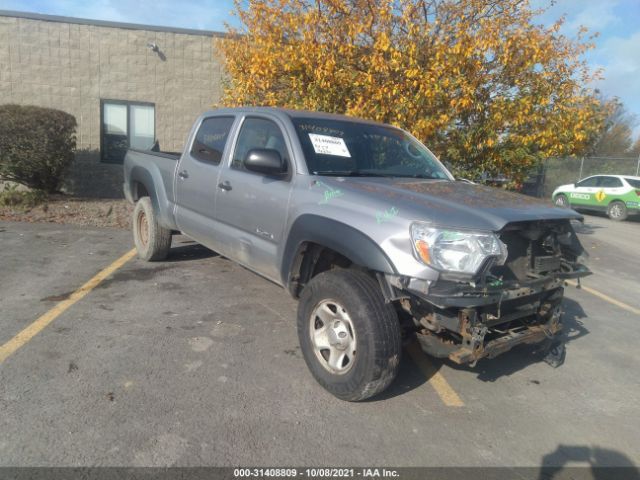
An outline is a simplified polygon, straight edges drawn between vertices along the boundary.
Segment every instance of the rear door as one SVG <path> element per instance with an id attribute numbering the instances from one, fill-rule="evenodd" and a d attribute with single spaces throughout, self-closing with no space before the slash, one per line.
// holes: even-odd
<path id="1" fill-rule="evenodd" d="M 232 115 L 212 116 L 203 118 L 194 136 L 190 146 L 186 148 L 177 167 L 176 182 L 176 222 L 181 231 L 204 245 L 217 250 L 218 242 L 215 236 L 215 201 L 218 179 L 223 162 L 228 154 L 230 136 L 236 117 Z"/>
<path id="2" fill-rule="evenodd" d="M 277 247 L 283 238 L 292 184 L 293 166 L 290 140 L 277 120 L 261 116 L 247 116 L 242 121 L 228 165 L 221 173 L 216 200 L 216 215 L 223 245 L 222 250 L 225 255 L 268 278 L 277 282 L 281 281 L 277 261 Z M 243 163 L 248 152 L 256 148 L 276 149 L 287 164 L 287 174 L 275 177 L 246 170 Z"/>
<path id="3" fill-rule="evenodd" d="M 598 184 L 599 188 L 594 197 L 597 206 L 604 209 L 612 200 L 621 199 L 630 188 L 625 186 L 620 178 L 611 176 L 602 176 Z"/>

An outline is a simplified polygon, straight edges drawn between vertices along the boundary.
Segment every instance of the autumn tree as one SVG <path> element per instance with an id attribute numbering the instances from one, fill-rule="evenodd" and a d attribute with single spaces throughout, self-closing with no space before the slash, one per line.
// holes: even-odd
<path id="1" fill-rule="evenodd" d="M 386 122 L 409 130 L 464 177 L 505 174 L 519 181 L 539 159 L 581 153 L 594 139 L 606 114 L 587 86 L 597 75 L 585 63 L 582 54 L 592 46 L 583 30 L 575 40 L 559 34 L 562 18 L 548 28 L 535 23 L 536 13 L 525 0 L 251 0 L 245 2 L 236 1 L 236 11 L 243 27 L 231 30 L 228 38 L 217 40 L 228 76 L 222 101 L 226 105 L 269 105 L 341 113 Z"/>

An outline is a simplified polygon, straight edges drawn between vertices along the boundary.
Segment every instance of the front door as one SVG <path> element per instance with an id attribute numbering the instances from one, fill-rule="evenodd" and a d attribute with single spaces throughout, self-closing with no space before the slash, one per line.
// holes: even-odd
<path id="1" fill-rule="evenodd" d="M 598 182 L 600 177 L 594 176 L 583 180 L 577 183 L 573 190 L 569 195 L 569 201 L 572 206 L 587 206 L 595 203 L 595 196 L 598 190 Z"/>
<path id="2" fill-rule="evenodd" d="M 231 157 L 230 166 L 221 172 L 216 200 L 216 214 L 219 229 L 222 233 L 225 255 L 272 280 L 279 282 L 280 276 L 277 261 L 278 244 L 282 241 L 286 222 L 293 170 L 290 151 L 281 128 L 274 121 L 262 117 L 252 116 L 244 118 Z M 276 149 L 287 164 L 287 175 L 275 177 L 245 170 L 243 163 L 247 153 L 254 148 Z"/>
<path id="3" fill-rule="evenodd" d="M 234 116 L 217 116 L 204 118 L 199 127 L 190 149 L 186 149 L 177 168 L 175 188 L 176 194 L 176 222 L 180 230 L 192 238 L 214 250 L 218 249 L 218 243 L 215 237 L 215 199 L 219 174 L 229 147 L 228 140 L 235 118 Z"/>

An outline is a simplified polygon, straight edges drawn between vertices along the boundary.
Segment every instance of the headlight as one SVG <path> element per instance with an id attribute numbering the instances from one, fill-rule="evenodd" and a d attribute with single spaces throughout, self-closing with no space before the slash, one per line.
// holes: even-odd
<path id="1" fill-rule="evenodd" d="M 414 253 L 419 260 L 428 265 L 440 270 L 469 274 L 475 274 L 487 257 L 496 257 L 498 264 L 502 265 L 507 259 L 507 247 L 494 233 L 467 232 L 436 228 L 424 223 L 412 223 L 411 228 L 411 234 Z"/>

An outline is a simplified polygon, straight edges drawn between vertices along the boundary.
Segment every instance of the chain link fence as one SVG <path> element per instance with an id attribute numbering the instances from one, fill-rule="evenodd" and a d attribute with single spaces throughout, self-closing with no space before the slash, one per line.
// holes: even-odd
<path id="1" fill-rule="evenodd" d="M 573 183 L 592 175 L 601 174 L 612 174 L 619 175 L 640 176 L 640 158 L 618 157 L 589 157 L 577 158 L 573 157 L 557 158 L 548 158 L 527 180 L 523 186 L 522 192 L 536 197 L 550 197 L 552 193 L 558 186 Z"/>

